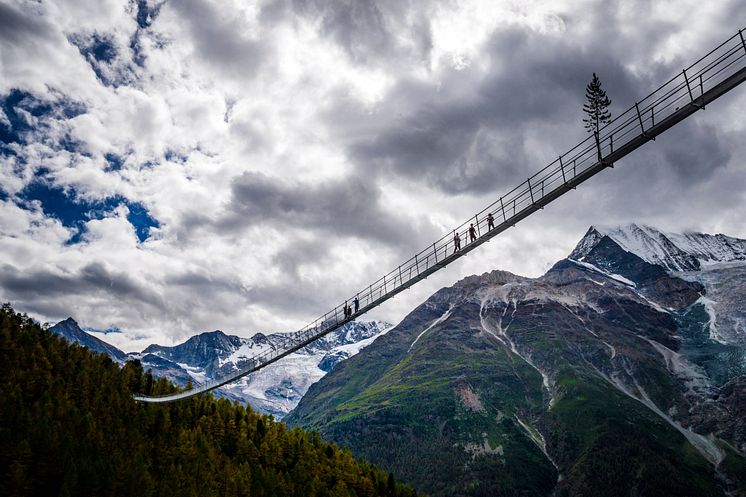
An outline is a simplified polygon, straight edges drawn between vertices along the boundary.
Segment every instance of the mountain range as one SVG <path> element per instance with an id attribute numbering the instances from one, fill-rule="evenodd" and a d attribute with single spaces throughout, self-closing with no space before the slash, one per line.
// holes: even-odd
<path id="1" fill-rule="evenodd" d="M 431 496 L 463 496 L 746 495 L 746 294 L 746 241 L 722 235 L 665 233 L 652 227 L 633 224 L 614 228 L 591 227 L 573 251 L 540 278 L 526 278 L 499 270 L 468 277 L 435 293 L 386 334 L 311 386 L 296 408 L 285 419 L 289 425 L 315 430 Z"/>
<path id="2" fill-rule="evenodd" d="M 432 496 L 530 495 L 547 496 L 659 495 L 746 496 L 746 280 L 746 240 L 721 235 L 666 233 L 652 227 L 632 224 L 618 227 L 592 226 L 570 254 L 539 278 L 526 278 L 500 270 L 469 277 L 435 293 L 392 329 L 387 323 L 353 323 L 287 358 L 218 391 L 218 395 L 249 403 L 260 411 L 283 417 L 288 424 L 314 430 Z M 138 354 L 126 354 L 81 330 L 71 318 L 51 330 L 122 362 L 137 359 L 143 366 L 184 386 L 235 371 L 249 356 L 278 345 L 283 334 L 256 334 L 248 340 L 218 331 L 199 334 L 174 347 L 152 345 Z"/>
<path id="3" fill-rule="evenodd" d="M 219 330 L 199 334 L 191 337 L 185 343 L 170 347 L 153 344 L 139 353 L 126 353 L 83 330 L 74 319 L 69 318 L 51 327 L 50 331 L 64 337 L 70 341 L 107 355 L 120 364 L 137 359 L 145 370 L 151 370 L 154 376 L 167 378 L 182 387 L 190 383 L 200 383 L 232 373 L 245 367 L 249 358 L 270 348 L 280 347 L 284 339 L 284 333 L 263 334 L 258 332 L 249 338 L 228 335 Z M 258 411 L 281 418 L 293 408 L 311 385 L 330 371 L 336 364 L 353 355 L 391 328 L 391 324 L 381 321 L 352 322 L 270 366 L 217 390 L 216 394 L 251 406 Z"/>

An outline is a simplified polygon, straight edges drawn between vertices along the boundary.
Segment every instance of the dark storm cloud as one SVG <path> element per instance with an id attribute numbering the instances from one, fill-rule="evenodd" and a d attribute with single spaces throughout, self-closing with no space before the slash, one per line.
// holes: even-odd
<path id="1" fill-rule="evenodd" d="M 588 182 L 590 189 L 582 188 L 583 193 L 553 204 L 551 212 L 558 220 L 576 217 L 581 213 L 593 213 L 589 223 L 611 224 L 631 222 L 645 222 L 655 225 L 673 221 L 677 224 L 684 222 L 694 223 L 698 216 L 720 216 L 714 213 L 729 213 L 742 202 L 741 180 L 736 180 L 735 186 L 729 177 L 739 177 L 738 169 L 728 168 L 737 147 L 727 136 L 719 134 L 713 126 L 701 122 L 698 115 L 680 123 L 657 138 L 655 142 L 649 142 L 617 163 L 614 169 L 599 175 Z"/>
<path id="2" fill-rule="evenodd" d="M 163 282 L 169 287 L 176 286 L 184 287 L 200 293 L 221 291 L 234 294 L 239 294 L 244 292 L 240 281 L 227 279 L 221 280 L 206 272 L 186 271 L 183 273 L 168 275 Z"/>
<path id="3" fill-rule="evenodd" d="M 265 282 L 248 290 L 247 295 L 247 302 L 260 307 L 277 311 L 278 316 L 292 317 L 303 316 L 310 319 L 316 317 L 309 310 L 316 311 L 331 308 L 329 294 L 333 291 L 329 288 L 314 286 L 314 282 L 305 280 L 288 280 L 280 282 Z"/>
<path id="4" fill-rule="evenodd" d="M 313 0 L 295 0 L 292 5 L 297 12 L 313 17 L 320 17 L 322 31 L 325 35 L 333 37 L 338 43 L 348 51 L 354 60 L 364 62 L 372 55 L 378 56 L 391 50 L 391 36 L 387 29 L 386 21 L 378 5 L 374 2 L 317 1 Z"/>
<path id="5" fill-rule="evenodd" d="M 488 47 L 491 63 L 488 71 L 475 68 L 449 72 L 438 85 L 405 80 L 394 88 L 381 105 L 381 112 L 391 119 L 379 119 L 364 138 L 353 138 L 349 143 L 350 154 L 362 171 L 388 171 L 413 179 L 421 178 L 446 193 L 457 194 L 466 192 L 483 193 L 520 179 L 526 174 L 543 166 L 528 148 L 527 132 L 537 127 L 568 122 L 579 128 L 585 87 L 593 72 L 600 74 L 617 109 L 620 103 L 632 101 L 642 85 L 624 69 L 620 62 L 599 50 L 594 51 L 555 35 L 543 35 L 527 31 L 512 30 L 495 34 Z M 546 136 L 545 141 L 558 143 L 558 150 L 573 145 L 559 142 L 554 136 Z M 330 119 L 338 119 L 340 113 L 333 110 L 329 112 Z M 365 119 L 361 111 L 356 117 Z"/>
<path id="6" fill-rule="evenodd" d="M 233 181 L 232 196 L 225 217 L 217 223 L 224 230 L 231 231 L 248 226 L 267 226 L 277 228 L 291 227 L 315 231 L 327 237 L 353 237 L 372 240 L 396 246 L 408 246 L 417 240 L 412 228 L 382 208 L 381 193 L 374 181 L 364 177 L 344 177 L 315 184 L 307 184 L 270 177 L 260 173 L 246 172 Z"/>
<path id="7" fill-rule="evenodd" d="M 353 62 L 369 65 L 376 65 L 382 63 L 389 65 L 397 59 L 423 62 L 429 60 L 432 43 L 432 35 L 429 21 L 425 15 L 429 2 L 396 0 L 375 2 L 367 1 L 332 0 L 292 0 L 292 9 L 296 13 L 319 22 L 322 34 L 332 39 L 347 52 Z M 404 46 L 398 42 L 403 30 L 414 40 L 413 46 Z M 275 12 L 277 7 L 273 6 L 271 12 Z"/>
<path id="8" fill-rule="evenodd" d="M 201 59 L 227 76 L 241 78 L 251 77 L 256 74 L 271 49 L 269 45 L 262 41 L 246 35 L 244 26 L 241 21 L 233 12 L 221 12 L 217 6 L 197 0 L 175 0 L 168 3 L 188 25 L 193 42 Z"/>
<path id="9" fill-rule="evenodd" d="M 64 273 L 54 272 L 47 269 L 21 270 L 11 265 L 7 264 L 0 266 L 0 285 L 13 299 L 17 299 L 29 304 L 38 300 L 44 301 L 49 298 L 59 298 L 73 295 L 86 296 L 105 294 L 122 300 L 135 301 L 148 305 L 163 308 L 164 304 L 159 296 L 142 285 L 136 280 L 125 273 L 107 269 L 102 263 L 94 262 L 85 266 L 77 273 Z"/>
<path id="10" fill-rule="evenodd" d="M 604 21 L 604 34 L 601 40 L 597 31 L 586 39 L 576 35 L 544 34 L 526 29 L 514 28 L 495 32 L 486 48 L 489 57 L 486 71 L 476 67 L 447 71 L 436 84 L 402 78 L 378 106 L 374 118 L 362 106 L 342 97 L 336 100 L 325 113 L 328 124 L 346 142 L 349 155 L 361 172 L 400 176 L 423 182 L 448 194 L 481 193 L 504 190 L 554 159 L 540 154 L 534 147 L 538 140 L 543 154 L 552 149 L 559 155 L 585 137 L 581 121 L 585 87 L 595 71 L 612 100 L 612 115 L 618 115 L 692 61 L 671 60 L 647 64 L 643 70 L 632 71 L 627 65 L 630 54 L 648 51 L 662 42 L 680 27 L 658 22 L 644 36 L 627 34 L 621 27 L 625 13 L 650 10 L 646 2 L 627 3 L 611 2 L 598 5 L 583 14 Z M 722 165 L 728 161 L 727 145 L 719 140 L 714 129 L 694 126 L 676 133 L 687 143 L 682 147 L 662 148 L 663 161 L 673 164 L 677 175 L 702 174 L 698 164 L 709 161 Z M 569 33 L 576 19 L 565 18 Z M 368 126 L 350 125 L 352 120 L 367 122 Z M 363 132 L 349 133 L 350 128 L 363 128 Z"/>
<path id="11" fill-rule="evenodd" d="M 281 249 L 273 256 L 272 261 L 282 273 L 296 279 L 300 277 L 300 268 L 304 265 L 312 261 L 314 265 L 323 265 L 330 255 L 331 242 L 320 238 L 313 239 L 296 239 Z"/>
<path id="12" fill-rule="evenodd" d="M 696 182 L 708 178 L 717 173 L 718 169 L 725 167 L 731 159 L 730 145 L 720 138 L 716 130 L 713 126 L 692 121 L 683 123 L 668 131 L 660 147 L 660 153 L 664 160 L 669 166 L 672 173 L 681 180 L 688 182 Z"/>
<path id="13" fill-rule="evenodd" d="M 28 35 L 46 38 L 51 30 L 50 26 L 36 18 L 24 14 L 10 6 L 0 3 L 0 38 L 15 43 L 23 43 L 28 41 Z"/>
<path id="14" fill-rule="evenodd" d="M 585 87 L 594 72 L 598 74 L 606 91 L 612 96 L 614 107 L 626 106 L 638 95 L 642 85 L 623 68 L 623 61 L 608 53 L 607 45 L 588 45 L 568 37 L 553 35 L 545 35 L 525 30 L 512 30 L 495 33 L 488 47 L 491 62 L 489 71 L 477 82 L 478 100 L 475 110 L 482 120 L 501 128 L 511 127 L 519 123 L 531 124 L 546 120 L 563 121 L 569 116 L 579 115 L 584 98 Z"/>

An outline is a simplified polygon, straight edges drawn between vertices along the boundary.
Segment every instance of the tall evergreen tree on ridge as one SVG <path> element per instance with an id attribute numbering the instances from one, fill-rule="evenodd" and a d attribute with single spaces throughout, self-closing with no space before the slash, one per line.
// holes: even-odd
<path id="1" fill-rule="evenodd" d="M 588 132 L 593 132 L 596 142 L 599 162 L 602 158 L 599 134 L 600 127 L 611 122 L 611 115 L 608 108 L 612 102 L 601 87 L 601 82 L 594 71 L 591 82 L 586 87 L 586 97 L 587 101 L 583 106 L 583 111 L 588 117 L 583 118 L 584 126 Z"/>
<path id="2" fill-rule="evenodd" d="M 607 108 L 611 105 L 611 101 L 601 87 L 601 82 L 594 71 L 591 82 L 586 86 L 586 97 L 587 101 L 583 106 L 583 111 L 589 116 L 583 119 L 585 128 L 590 132 L 597 133 L 602 125 L 608 124 L 611 120 L 611 115 Z"/>

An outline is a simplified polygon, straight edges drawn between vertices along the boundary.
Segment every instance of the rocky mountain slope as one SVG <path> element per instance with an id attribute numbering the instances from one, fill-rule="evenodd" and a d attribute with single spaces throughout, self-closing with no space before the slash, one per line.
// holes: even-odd
<path id="1" fill-rule="evenodd" d="M 100 353 L 106 354 L 118 363 L 122 363 L 127 359 L 127 354 L 119 349 L 111 345 L 84 331 L 73 318 L 68 318 L 51 327 L 49 330 L 63 337 L 69 342 L 78 344 Z"/>
<path id="2" fill-rule="evenodd" d="M 296 408 L 286 419 L 288 423 L 316 430 L 431 495 L 576 495 L 746 495 L 746 356 L 744 352 L 744 241 L 724 236 L 664 234 L 652 228 L 633 225 L 607 230 L 591 228 L 567 260 L 560 261 L 541 278 L 530 279 L 499 271 L 468 277 L 435 293 L 391 331 L 312 386 Z"/>
<path id="3" fill-rule="evenodd" d="M 82 330 L 73 319 L 68 318 L 49 329 L 71 341 L 108 355 L 118 362 L 138 359 L 146 370 L 150 369 L 156 377 L 165 377 L 183 387 L 190 382 L 199 383 L 231 373 L 244 367 L 249 358 L 268 349 L 280 346 L 283 340 L 283 333 L 266 334 L 258 333 L 249 338 L 228 335 L 221 331 L 206 332 L 192 337 L 184 343 L 171 347 L 152 345 L 141 352 L 127 354 Z M 261 412 L 268 413 L 280 418 L 293 408 L 311 385 L 322 377 L 338 363 L 355 354 L 392 326 L 382 321 L 350 323 L 312 344 L 258 372 L 217 390 L 218 395 L 250 405 Z"/>

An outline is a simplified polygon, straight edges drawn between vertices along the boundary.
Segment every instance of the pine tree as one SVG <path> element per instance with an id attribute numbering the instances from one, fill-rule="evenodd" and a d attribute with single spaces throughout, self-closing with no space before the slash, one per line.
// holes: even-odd
<path id="1" fill-rule="evenodd" d="M 611 115 L 608 109 L 612 101 L 607 97 L 606 93 L 601 87 L 601 82 L 594 71 L 591 82 L 586 86 L 586 95 L 587 101 L 583 106 L 583 111 L 588 115 L 583 120 L 585 128 L 590 132 L 596 134 L 603 125 L 608 124 L 611 120 Z"/>

